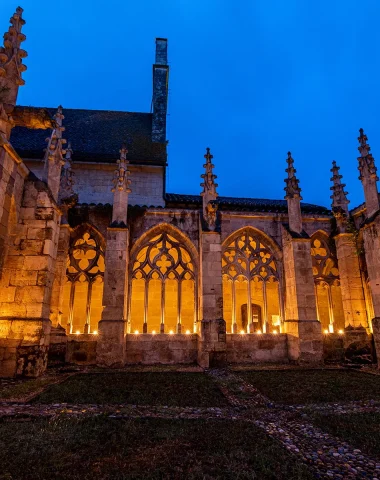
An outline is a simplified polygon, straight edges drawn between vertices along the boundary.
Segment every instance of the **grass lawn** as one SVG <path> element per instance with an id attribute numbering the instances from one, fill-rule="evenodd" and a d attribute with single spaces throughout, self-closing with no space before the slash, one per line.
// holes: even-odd
<path id="1" fill-rule="evenodd" d="M 53 385 L 40 395 L 34 399 L 34 403 L 93 403 L 104 404 L 127 403 L 141 405 L 163 405 L 184 407 L 185 406 L 196 406 L 200 407 L 215 406 L 220 407 L 229 405 L 227 401 L 211 378 L 202 373 L 166 372 L 145 372 L 131 373 L 122 373 L 79 374 L 58 385 Z"/>
<path id="2" fill-rule="evenodd" d="M 54 420 L 37 420 L 26 423 L 13 422 L 0 424 L 0 479 L 40 480 L 45 479 L 85 480 L 152 479 L 265 479 L 308 480 L 314 478 L 305 466 L 254 425 L 237 421 L 140 419 L 114 420 L 103 417 L 80 419 L 61 417 Z"/>
<path id="3" fill-rule="evenodd" d="M 24 381 L 17 383 L 14 385 L 10 385 L 0 389 L 0 398 L 5 400 L 10 399 L 21 399 L 37 391 L 46 385 L 52 382 L 52 378 L 44 377 L 33 379 L 28 379 Z"/>
<path id="4" fill-rule="evenodd" d="M 251 371 L 239 372 L 239 375 L 272 400 L 288 404 L 302 404 L 324 402 L 362 400 L 376 399 L 380 401 L 380 376 L 376 376 L 352 371 L 340 370 L 284 370 L 282 371 Z"/>
<path id="5" fill-rule="evenodd" d="M 361 414 L 327 415 L 315 414 L 313 417 L 313 423 L 325 431 L 346 441 L 355 447 L 360 449 L 365 453 L 376 456 L 380 458 L 380 413 L 364 413 Z"/>

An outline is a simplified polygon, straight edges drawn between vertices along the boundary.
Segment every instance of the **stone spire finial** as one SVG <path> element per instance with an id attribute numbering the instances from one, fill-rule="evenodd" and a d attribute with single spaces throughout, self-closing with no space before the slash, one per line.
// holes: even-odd
<path id="1" fill-rule="evenodd" d="M 370 151 L 371 149 L 367 142 L 368 139 L 363 130 L 362 127 L 359 131 L 360 134 L 358 138 L 359 144 L 358 148 L 360 155 L 358 159 L 359 164 L 358 169 L 360 173 L 359 179 L 360 179 L 363 185 L 366 205 L 366 214 L 367 218 L 370 217 L 379 210 L 379 200 L 378 195 L 377 182 L 379 179 L 377 175 L 377 168 L 375 164 L 374 159 Z"/>
<path id="2" fill-rule="evenodd" d="M 212 203 L 218 196 L 215 188 L 219 185 L 214 181 L 217 177 L 213 172 L 214 165 L 212 162 L 213 156 L 210 152 L 210 148 L 206 148 L 206 153 L 204 156 L 206 162 L 203 166 L 205 169 L 205 173 L 200 176 L 204 181 L 200 184 L 203 189 L 201 193 L 203 206 L 203 217 L 211 231 L 215 229 L 217 210 L 217 205 Z"/>
<path id="3" fill-rule="evenodd" d="M 213 156 L 210 152 L 210 148 L 207 148 L 204 157 L 206 159 L 206 163 L 202 166 L 206 169 L 206 173 L 201 175 L 204 180 L 205 181 L 199 185 L 204 188 L 202 192 L 201 191 L 201 196 L 207 197 L 209 201 L 210 200 L 215 200 L 218 195 L 215 188 L 219 185 L 214 182 L 217 176 L 213 174 L 213 168 L 216 166 L 212 162 Z"/>
<path id="4" fill-rule="evenodd" d="M 65 161 L 61 171 L 60 186 L 58 198 L 59 203 L 62 211 L 61 224 L 68 224 L 67 214 L 69 209 L 77 203 L 78 199 L 78 195 L 74 191 L 73 187 L 74 183 L 74 173 L 72 169 L 72 157 L 73 151 L 71 147 L 71 142 L 68 142 L 68 146 L 66 150 Z"/>
<path id="5" fill-rule="evenodd" d="M 115 171 L 115 176 L 113 181 L 114 185 L 112 192 L 115 192 L 116 190 L 123 191 L 129 193 L 132 191 L 127 187 L 131 182 L 128 177 L 130 173 L 127 166 L 130 163 L 127 159 L 127 155 L 128 151 L 125 144 L 123 144 L 119 152 L 120 154 L 120 159 L 116 161 L 118 165 Z"/>
<path id="6" fill-rule="evenodd" d="M 332 200 L 332 208 L 333 212 L 336 217 L 341 215 L 348 216 L 348 204 L 350 203 L 346 196 L 349 193 L 344 190 L 345 184 L 341 183 L 342 176 L 339 172 L 340 168 L 333 160 L 331 172 L 334 175 L 330 178 L 334 185 L 329 189 L 333 192 L 330 197 Z"/>
<path id="7" fill-rule="evenodd" d="M 43 179 L 48 185 L 55 199 L 56 199 L 57 201 L 60 183 L 61 169 L 65 162 L 63 155 L 66 153 L 62 146 L 67 142 L 62 136 L 64 130 L 63 123 L 64 116 L 62 112 L 62 107 L 59 106 L 55 115 L 54 116 L 54 128 L 50 137 L 46 139 L 48 145 L 45 154 Z"/>
<path id="8" fill-rule="evenodd" d="M 73 180 L 74 173 L 72 169 L 72 157 L 73 151 L 71 146 L 71 142 L 69 141 L 66 151 L 65 158 L 65 162 L 62 169 L 61 173 L 61 177 L 59 197 L 60 199 L 64 199 L 70 197 L 74 194 L 73 188 L 74 182 L 74 178 Z"/>
<path id="9" fill-rule="evenodd" d="M 301 193 L 301 189 L 299 186 L 299 180 L 295 177 L 296 170 L 294 167 L 294 161 L 291 155 L 291 152 L 288 152 L 287 157 L 288 168 L 285 170 L 288 174 L 288 176 L 285 180 L 286 186 L 284 189 L 286 193 L 285 199 L 287 200 L 288 209 L 289 225 L 289 229 L 293 232 L 300 234 L 302 231 L 302 219 L 300 201 L 302 200 Z"/>
<path id="10" fill-rule="evenodd" d="M 287 157 L 288 168 L 285 170 L 288 174 L 288 178 L 285 179 L 286 186 L 284 189 L 286 193 L 285 199 L 292 198 L 298 198 L 302 200 L 301 194 L 301 189 L 299 186 L 299 181 L 296 177 L 295 172 L 296 174 L 296 170 L 294 167 L 294 160 L 291 155 L 291 152 L 288 152 L 288 159 Z"/>
<path id="11" fill-rule="evenodd" d="M 25 82 L 20 75 L 28 68 L 22 62 L 23 58 L 27 57 L 26 51 L 20 48 L 22 42 L 26 39 L 25 35 L 21 33 L 22 27 L 26 22 L 22 17 L 23 8 L 18 7 L 10 20 L 11 25 L 8 30 L 4 35 L 4 47 L 0 47 L 0 104 L 2 104 L 6 113 L 10 113 L 16 103 L 19 86 L 24 85 Z"/>
<path id="12" fill-rule="evenodd" d="M 131 191 L 129 187 L 131 181 L 129 178 L 130 173 L 128 167 L 129 162 L 127 159 L 127 155 L 128 151 L 125 144 L 123 144 L 119 152 L 121 156 L 117 162 L 117 168 L 116 168 L 113 182 L 114 186 L 112 190 L 114 194 L 113 208 L 112 223 L 122 224 L 126 225 L 127 221 L 128 195 Z"/>

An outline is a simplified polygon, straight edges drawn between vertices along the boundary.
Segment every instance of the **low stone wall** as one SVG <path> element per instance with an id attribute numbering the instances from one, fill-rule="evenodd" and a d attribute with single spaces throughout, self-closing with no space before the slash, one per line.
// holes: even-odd
<path id="1" fill-rule="evenodd" d="M 345 358 L 345 354 L 344 339 L 342 335 L 335 333 L 331 333 L 323 335 L 323 359 L 326 364 L 339 364 L 343 363 Z"/>
<path id="2" fill-rule="evenodd" d="M 197 359 L 197 347 L 198 337 L 196 334 L 186 335 L 173 334 L 175 335 L 158 334 L 154 335 L 150 334 L 128 334 L 126 337 L 126 364 L 187 364 L 196 363 Z"/>
<path id="3" fill-rule="evenodd" d="M 287 335 L 285 334 L 235 334 L 226 334 L 227 348 L 227 359 L 228 363 L 253 363 L 257 364 L 264 363 L 283 363 L 288 361 Z"/>
<path id="4" fill-rule="evenodd" d="M 96 364 L 96 352 L 97 338 L 92 335 L 80 334 L 82 335 L 69 335 L 67 339 L 66 351 L 65 362 L 70 363 L 92 365 Z"/>

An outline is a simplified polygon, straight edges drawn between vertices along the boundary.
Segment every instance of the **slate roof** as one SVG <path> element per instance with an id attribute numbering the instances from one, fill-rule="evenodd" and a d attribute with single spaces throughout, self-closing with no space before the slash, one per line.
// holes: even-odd
<path id="1" fill-rule="evenodd" d="M 276 200 L 252 198 L 240 198 L 219 196 L 215 202 L 218 206 L 220 210 L 239 211 L 261 212 L 282 213 L 287 213 L 287 204 L 286 200 Z M 189 205 L 198 206 L 202 205 L 202 197 L 198 195 L 193 195 L 166 193 L 164 199 L 165 197 L 166 207 L 191 206 Z M 301 209 L 303 213 L 331 215 L 331 211 L 325 207 L 301 202 Z"/>
<path id="2" fill-rule="evenodd" d="M 152 142 L 152 113 L 141 113 L 114 111 L 75 109 L 63 109 L 64 118 L 63 125 L 65 127 L 64 138 L 71 141 L 74 161 L 108 162 L 113 164 L 119 157 L 119 151 L 123 142 L 127 143 L 129 153 L 128 158 L 131 163 L 137 163 L 157 165 L 166 165 L 166 144 Z M 51 130 L 37 129 L 30 129 L 25 127 L 17 126 L 12 131 L 10 142 L 22 158 L 42 159 L 46 145 L 45 139 L 50 136 Z M 56 108 L 46 108 L 52 117 L 57 112 Z M 15 107 L 20 110 L 25 107 Z"/>

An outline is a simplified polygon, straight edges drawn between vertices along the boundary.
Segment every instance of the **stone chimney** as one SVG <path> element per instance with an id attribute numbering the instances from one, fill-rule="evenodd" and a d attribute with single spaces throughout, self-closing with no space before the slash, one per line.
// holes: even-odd
<path id="1" fill-rule="evenodd" d="M 377 174 L 377 168 L 375 165 L 373 156 L 370 152 L 371 148 L 367 143 L 367 137 L 364 133 L 363 129 L 359 129 L 360 135 L 358 138 L 359 144 L 358 149 L 360 153 L 360 157 L 358 157 L 359 164 L 358 168 L 360 172 L 359 178 L 362 183 L 364 191 L 366 207 L 366 215 L 368 219 L 379 210 L 379 202 L 377 184 L 378 177 Z"/>
<path id="2" fill-rule="evenodd" d="M 166 143 L 166 120 L 168 96 L 168 87 L 169 67 L 167 61 L 167 39 L 161 38 L 156 38 L 156 46 L 155 63 L 153 66 L 153 95 L 152 106 L 153 110 L 152 131 L 152 142 Z"/>
<path id="3" fill-rule="evenodd" d="M 288 174 L 288 178 L 285 179 L 286 186 L 284 189 L 286 193 L 285 199 L 287 200 L 288 207 L 289 227 L 292 232 L 298 233 L 302 233 L 302 219 L 300 203 L 302 199 L 301 194 L 301 189 L 299 186 L 299 180 L 295 177 L 296 170 L 294 167 L 294 161 L 291 155 L 291 152 L 288 152 L 288 159 L 287 157 L 288 168 L 285 170 Z"/>

